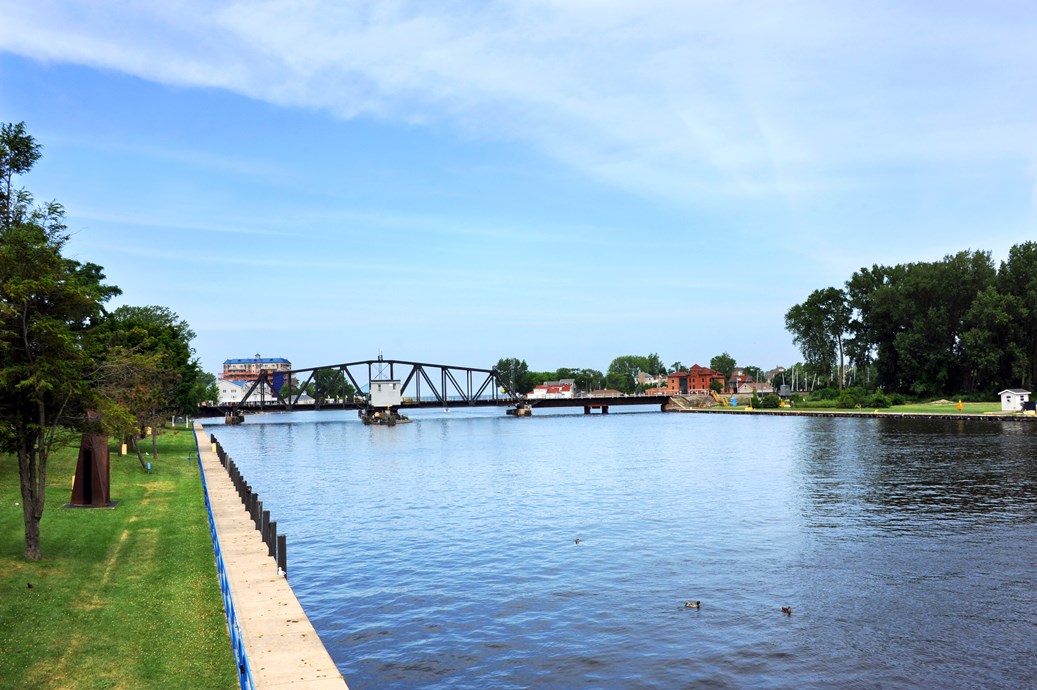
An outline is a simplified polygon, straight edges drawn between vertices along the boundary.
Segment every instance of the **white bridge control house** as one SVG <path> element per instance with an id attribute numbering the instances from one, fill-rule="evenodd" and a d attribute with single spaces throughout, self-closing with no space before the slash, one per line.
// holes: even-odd
<path id="1" fill-rule="evenodd" d="M 398 380 L 372 380 L 370 383 L 370 405 L 378 408 L 397 407 L 402 403 L 402 393 L 401 382 Z"/>

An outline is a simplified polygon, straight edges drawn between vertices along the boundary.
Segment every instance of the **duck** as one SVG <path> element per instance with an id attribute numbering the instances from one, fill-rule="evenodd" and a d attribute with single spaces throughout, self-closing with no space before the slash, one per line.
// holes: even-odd
<path id="1" fill-rule="evenodd" d="M 574 542 L 578 545 L 579 544 L 581 543 L 582 539 L 580 538 L 575 538 Z"/>
<path id="2" fill-rule="evenodd" d="M 781 612 L 788 616 L 792 616 L 792 608 L 790 607 L 784 606 L 782 607 L 781 608 Z"/>
<path id="3" fill-rule="evenodd" d="M 686 601 L 683 608 L 698 609 L 701 607 L 701 601 Z"/>

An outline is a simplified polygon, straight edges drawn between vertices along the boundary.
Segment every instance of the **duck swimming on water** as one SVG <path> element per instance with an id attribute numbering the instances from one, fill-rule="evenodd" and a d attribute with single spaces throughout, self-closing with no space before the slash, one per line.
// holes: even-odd
<path id="1" fill-rule="evenodd" d="M 684 603 L 684 608 L 699 609 L 701 602 L 699 601 L 688 601 Z"/>
<path id="2" fill-rule="evenodd" d="M 781 612 L 788 616 L 792 616 L 792 608 L 790 607 L 784 606 L 786 607 L 781 607 Z"/>

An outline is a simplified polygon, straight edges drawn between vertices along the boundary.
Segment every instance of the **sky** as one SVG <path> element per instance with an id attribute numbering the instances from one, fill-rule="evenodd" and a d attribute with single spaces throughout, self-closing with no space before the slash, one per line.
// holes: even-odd
<path id="1" fill-rule="evenodd" d="M 99 264 L 124 294 L 109 305 L 166 305 L 191 325 L 203 368 L 217 374 L 227 357 L 287 357 L 299 369 L 377 357 L 486 368 L 504 356 L 525 359 L 533 371 L 582 366 L 604 370 L 616 355 L 658 353 L 665 363 L 704 364 L 720 352 L 764 369 L 800 360 L 783 315 L 815 289 L 841 285 L 860 267 L 936 260 L 965 249 L 989 251 L 998 264 L 1015 244 L 1037 238 L 1037 7 L 1028 2 L 716 2 L 649 0 L 358 1 L 326 0 L 94 2 L 0 0 L 0 122 L 24 122 L 44 154 L 22 183 L 39 201 L 56 199 L 66 207 L 70 257 Z"/>

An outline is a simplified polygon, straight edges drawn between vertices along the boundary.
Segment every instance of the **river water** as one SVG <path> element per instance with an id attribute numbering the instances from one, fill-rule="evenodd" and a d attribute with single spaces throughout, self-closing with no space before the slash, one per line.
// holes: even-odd
<path id="1" fill-rule="evenodd" d="M 288 535 L 289 581 L 351 688 L 831 688 L 1020 688 L 1037 686 L 1037 425 L 1029 423 L 753 416 L 635 412 L 507 417 L 497 409 L 415 411 L 415 423 L 391 428 L 363 426 L 352 412 L 305 412 L 251 416 L 239 427 L 210 426 Z M 702 601 L 698 610 L 683 607 L 687 600 Z"/>

